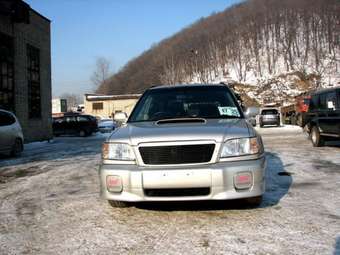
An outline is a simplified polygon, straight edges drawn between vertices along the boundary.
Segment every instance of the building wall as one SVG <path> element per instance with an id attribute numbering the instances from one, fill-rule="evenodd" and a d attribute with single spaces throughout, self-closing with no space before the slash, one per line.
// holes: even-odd
<path id="1" fill-rule="evenodd" d="M 18 23 L 11 23 L 9 17 L 3 16 L 0 15 L 0 32 L 12 37 L 14 41 L 14 73 L 15 113 L 19 120 L 22 126 L 26 142 L 48 139 L 52 137 L 51 104 L 51 68 L 50 21 L 42 17 L 34 11 L 30 10 L 30 24 Z M 41 99 L 41 118 L 33 119 L 29 118 L 28 105 L 28 83 L 27 60 L 27 43 L 39 49 L 40 53 L 40 77 Z"/>
<path id="2" fill-rule="evenodd" d="M 59 113 L 67 112 L 67 100 L 65 99 L 55 98 L 57 99 L 52 99 L 52 114 Z"/>
<path id="3" fill-rule="evenodd" d="M 85 113 L 88 114 L 95 116 L 98 116 L 102 118 L 109 118 L 114 113 L 118 111 L 126 112 L 129 116 L 138 99 L 126 99 L 106 100 L 95 100 L 88 101 L 85 96 Z M 101 110 L 97 110 L 93 109 L 93 103 L 102 103 L 103 105 L 103 109 Z"/>

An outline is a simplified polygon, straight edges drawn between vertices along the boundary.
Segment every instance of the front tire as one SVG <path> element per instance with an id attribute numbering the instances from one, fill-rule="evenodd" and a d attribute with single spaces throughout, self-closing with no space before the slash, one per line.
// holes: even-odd
<path id="1" fill-rule="evenodd" d="M 324 146 L 325 142 L 324 138 L 320 135 L 320 132 L 317 126 L 313 126 L 311 131 L 310 136 L 312 143 L 314 147 L 320 147 Z"/>
<path id="2" fill-rule="evenodd" d="M 247 198 L 245 199 L 247 204 L 251 206 L 252 207 L 256 207 L 260 206 L 260 205 L 262 202 L 262 197 L 263 199 L 262 195 L 260 196 L 253 197 Z"/>
<path id="3" fill-rule="evenodd" d="M 124 208 L 129 207 L 129 203 L 127 202 L 120 201 L 114 200 L 108 200 L 108 202 L 110 205 L 111 206 L 115 208 Z"/>
<path id="4" fill-rule="evenodd" d="M 87 134 L 85 130 L 80 130 L 79 133 L 80 138 L 81 137 L 85 137 Z"/>
<path id="5" fill-rule="evenodd" d="M 23 151 L 23 145 L 21 139 L 18 138 L 16 139 L 11 152 L 11 156 L 16 157 L 20 156 L 22 151 Z"/>

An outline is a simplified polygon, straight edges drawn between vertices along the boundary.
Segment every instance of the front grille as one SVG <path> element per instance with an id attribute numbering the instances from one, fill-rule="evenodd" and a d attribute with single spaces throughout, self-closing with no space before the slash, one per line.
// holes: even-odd
<path id="1" fill-rule="evenodd" d="M 190 196 L 202 196 L 209 195 L 210 193 L 210 188 L 175 188 L 177 189 L 171 188 L 173 189 L 144 189 L 144 193 L 146 196 L 153 197 L 171 197 Z"/>
<path id="2" fill-rule="evenodd" d="M 167 164 L 179 164 L 202 163 L 210 161 L 215 148 L 215 144 L 201 144 L 199 145 L 189 145 L 167 146 L 143 147 L 139 147 L 139 151 L 143 160 L 144 164 L 158 165 Z"/>

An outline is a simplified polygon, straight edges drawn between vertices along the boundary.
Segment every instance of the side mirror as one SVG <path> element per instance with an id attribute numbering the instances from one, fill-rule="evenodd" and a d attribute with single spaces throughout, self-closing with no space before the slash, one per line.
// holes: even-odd
<path id="1" fill-rule="evenodd" d="M 119 125 L 124 124 L 126 123 L 128 118 L 126 113 L 124 112 L 118 112 L 114 114 L 114 119 Z"/>
<path id="2" fill-rule="evenodd" d="M 236 93 L 234 93 L 236 98 L 238 101 L 242 101 L 240 94 Z"/>
<path id="3" fill-rule="evenodd" d="M 249 113 L 248 108 L 245 108 L 244 111 L 244 115 L 246 119 L 247 117 L 247 119 L 251 117 L 250 115 L 250 111 Z"/>

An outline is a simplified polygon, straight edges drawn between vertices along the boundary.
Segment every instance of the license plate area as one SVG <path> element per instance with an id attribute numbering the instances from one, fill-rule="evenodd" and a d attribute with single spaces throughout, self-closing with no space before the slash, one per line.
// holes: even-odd
<path id="1" fill-rule="evenodd" d="M 210 188 L 173 188 L 169 189 L 167 188 L 163 188 L 161 189 L 144 189 L 144 193 L 146 196 L 153 197 L 174 197 L 193 196 L 206 196 L 210 194 Z"/>
<path id="2" fill-rule="evenodd" d="M 211 187 L 211 172 L 208 170 L 153 170 L 149 171 L 143 171 L 143 189 L 163 189 L 184 188 L 202 188 Z"/>

